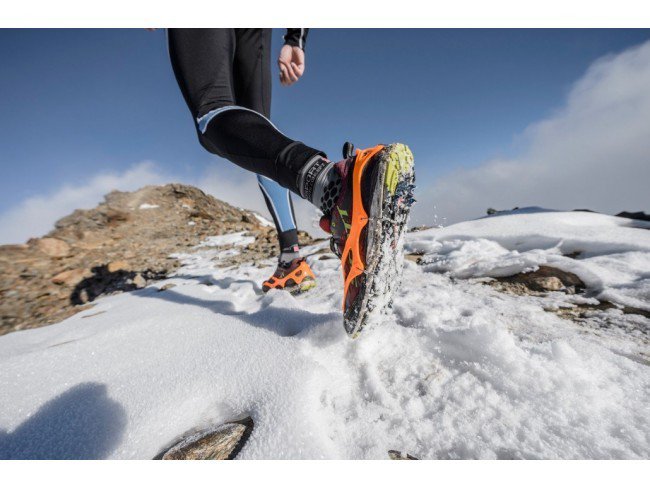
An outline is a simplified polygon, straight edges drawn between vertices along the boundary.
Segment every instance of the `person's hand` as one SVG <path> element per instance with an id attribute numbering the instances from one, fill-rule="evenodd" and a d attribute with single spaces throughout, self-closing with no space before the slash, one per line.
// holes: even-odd
<path id="1" fill-rule="evenodd" d="M 288 45 L 284 45 L 281 50 L 278 60 L 278 64 L 280 71 L 280 80 L 282 85 L 289 86 L 296 82 L 303 75 L 305 68 L 305 58 L 304 51 L 298 47 Z"/>

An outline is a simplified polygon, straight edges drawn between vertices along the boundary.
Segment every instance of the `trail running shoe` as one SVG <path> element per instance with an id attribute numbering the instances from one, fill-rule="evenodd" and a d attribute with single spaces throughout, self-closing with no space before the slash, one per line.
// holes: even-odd
<path id="1" fill-rule="evenodd" d="M 342 187 L 338 199 L 329 216 L 322 216 L 321 227 L 331 234 L 330 247 L 341 259 L 344 282 L 343 305 L 345 330 L 355 339 L 376 313 L 382 313 L 391 303 L 392 294 L 400 279 L 403 262 L 403 234 L 413 200 L 414 180 L 414 161 L 412 153 L 406 145 L 399 143 L 378 146 L 359 151 L 352 155 L 352 145 L 348 142 L 344 147 L 344 159 L 335 165 L 341 177 Z"/>
<path id="2" fill-rule="evenodd" d="M 314 274 L 304 258 L 297 258 L 286 264 L 280 263 L 271 277 L 263 283 L 263 293 L 273 289 L 281 289 L 286 290 L 293 294 L 298 294 L 306 291 L 312 288 L 316 285 Z"/>

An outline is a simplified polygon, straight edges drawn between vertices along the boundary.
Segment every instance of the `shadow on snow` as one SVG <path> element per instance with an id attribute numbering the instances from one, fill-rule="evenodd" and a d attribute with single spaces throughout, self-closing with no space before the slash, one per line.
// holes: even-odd
<path id="1" fill-rule="evenodd" d="M 126 426 L 126 413 L 121 405 L 107 396 L 107 389 L 104 384 L 94 383 L 82 383 L 66 391 L 42 405 L 38 411 L 27 419 L 13 431 L 8 433 L 0 430 L 0 459 L 102 459 L 107 457 L 120 441 Z"/>

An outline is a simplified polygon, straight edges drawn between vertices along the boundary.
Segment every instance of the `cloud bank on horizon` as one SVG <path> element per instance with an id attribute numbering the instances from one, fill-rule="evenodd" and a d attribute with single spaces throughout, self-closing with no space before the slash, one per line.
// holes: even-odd
<path id="1" fill-rule="evenodd" d="M 174 182 L 184 183 L 195 186 L 223 201 L 235 206 L 255 211 L 271 219 L 259 189 L 255 175 L 248 173 L 229 163 L 219 166 L 215 165 L 211 167 L 198 179 L 188 181 L 179 176 L 162 171 L 157 163 L 145 161 L 133 165 L 123 172 L 103 172 L 92 177 L 83 184 L 77 185 L 66 185 L 48 194 L 34 196 L 24 200 L 17 205 L 0 215 L 0 244 L 22 243 L 33 237 L 38 237 L 52 230 L 57 220 L 78 209 L 92 208 L 101 202 L 106 194 L 114 190 L 133 191 L 148 185 L 161 185 Z M 317 210 L 310 204 L 294 197 L 296 217 L 302 229 L 313 230 L 312 225 L 317 225 Z"/>
<path id="2" fill-rule="evenodd" d="M 564 210 L 584 208 L 607 213 L 644 210 L 650 211 L 648 184 L 650 177 L 650 41 L 616 54 L 597 59 L 570 90 L 564 106 L 549 117 L 529 126 L 522 134 L 526 147 L 516 158 L 491 160 L 475 168 L 457 170 L 438 179 L 431 185 L 419 185 L 418 204 L 414 209 L 415 224 L 430 223 L 434 209 L 440 223 L 447 224 L 483 216 L 487 208 L 508 209 L 518 206 L 537 206 Z"/>
<path id="3" fill-rule="evenodd" d="M 168 177 L 158 172 L 155 164 L 151 162 L 141 162 L 121 173 L 101 173 L 94 176 L 82 185 L 66 185 L 51 193 L 44 195 L 38 195 L 24 200 L 14 207 L 0 215 L 0 244 L 24 242 L 31 237 L 37 237 L 51 230 L 57 220 L 79 208 L 92 208 L 103 200 L 103 196 L 113 190 L 132 191 L 146 185 L 166 183 Z"/>
<path id="4" fill-rule="evenodd" d="M 459 169 L 434 181 L 418 183 L 418 204 L 414 207 L 412 224 L 448 224 L 482 216 L 488 207 L 506 209 L 533 205 L 557 209 L 589 208 L 596 211 L 614 213 L 624 210 L 650 210 L 647 187 L 650 178 L 650 41 L 617 54 L 598 59 L 572 87 L 563 106 L 549 117 L 530 125 L 522 135 L 526 147 L 516 158 L 491 160 L 473 168 Z M 103 173 L 93 176 L 83 185 L 67 185 L 48 194 L 31 197 L 0 214 L 0 244 L 21 242 L 48 232 L 57 220 L 76 209 L 94 207 L 111 190 L 134 190 L 146 185 L 183 181 L 176 176 L 161 172 L 153 162 L 141 162 L 122 173 Z M 234 171 L 212 168 L 196 181 L 188 182 L 224 201 L 268 215 L 254 176 L 233 167 Z M 310 204 L 294 199 L 299 226 L 313 233 L 317 212 Z"/>

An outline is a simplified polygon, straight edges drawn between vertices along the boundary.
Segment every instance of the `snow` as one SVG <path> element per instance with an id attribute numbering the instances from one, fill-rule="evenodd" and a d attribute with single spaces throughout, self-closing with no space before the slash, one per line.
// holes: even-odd
<path id="1" fill-rule="evenodd" d="M 152 204 L 146 203 L 144 203 L 139 206 L 139 209 L 144 209 L 144 210 L 148 209 L 152 209 L 159 208 L 159 205 Z"/>
<path id="2" fill-rule="evenodd" d="M 281 291 L 262 294 L 260 284 L 275 268 L 272 258 L 262 267 L 220 268 L 215 260 L 251 240 L 242 233 L 215 237 L 181 257 L 184 265 L 172 278 L 137 291 L 98 299 L 94 307 L 56 325 L 0 336 L 0 458 L 151 458 L 184 431 L 251 415 L 256 424 L 240 458 L 388 458 L 387 450 L 400 450 L 422 458 L 649 458 L 650 365 L 647 347 L 648 318 L 616 310 L 600 311 L 594 320 L 604 328 L 574 323 L 546 310 L 549 305 L 576 307 L 563 293 L 541 297 L 520 297 L 504 294 L 482 282 L 494 272 L 508 274 L 547 263 L 579 273 L 594 295 L 580 300 L 593 303 L 602 298 L 649 308 L 650 232 L 630 226 L 639 222 L 587 213 L 540 212 L 502 215 L 407 235 L 407 249 L 425 252 L 426 266 L 405 262 L 403 284 L 395 295 L 393 312 L 352 342 L 342 329 L 340 267 L 328 252 L 309 257 L 319 286 L 298 298 Z M 325 242 L 305 250 L 310 253 L 328 248 Z M 562 255 L 580 250 L 578 260 Z M 166 283 L 175 283 L 175 288 L 158 291 Z"/>
<path id="3" fill-rule="evenodd" d="M 209 237 L 202 243 L 197 246 L 198 248 L 205 247 L 221 247 L 231 245 L 240 245 L 242 246 L 252 244 L 255 240 L 254 236 L 248 235 L 246 231 L 241 232 Z"/>
<path id="4" fill-rule="evenodd" d="M 273 227 L 274 227 L 274 224 L 269 220 L 257 213 L 253 212 L 252 213 L 262 226 Z"/>
<path id="5" fill-rule="evenodd" d="M 442 229 L 432 229 L 414 234 L 406 248 L 411 251 L 424 252 L 427 271 L 446 272 L 457 278 L 508 276 L 519 272 L 535 270 L 540 264 L 547 264 L 578 275 L 588 287 L 591 295 L 598 299 L 650 311 L 650 222 L 633 220 L 587 212 L 562 212 L 533 208 L 528 208 L 461 223 Z M 578 260 L 567 257 L 578 252 Z"/>

